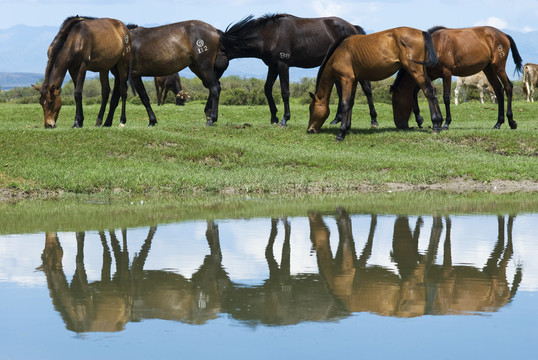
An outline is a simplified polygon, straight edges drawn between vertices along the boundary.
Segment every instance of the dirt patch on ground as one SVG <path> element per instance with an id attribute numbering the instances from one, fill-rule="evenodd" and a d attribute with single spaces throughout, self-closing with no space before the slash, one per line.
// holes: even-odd
<path id="1" fill-rule="evenodd" d="M 347 191 L 365 193 L 401 192 L 439 191 L 440 192 L 460 194 L 476 192 L 488 192 L 496 194 L 502 194 L 522 192 L 523 193 L 533 193 L 538 192 L 538 181 L 527 180 L 523 181 L 495 180 L 488 182 L 483 182 L 459 179 L 455 179 L 448 182 L 431 184 L 408 184 L 404 183 L 368 184 L 361 185 Z M 15 202 L 27 199 L 53 199 L 62 197 L 65 193 L 62 191 L 28 192 L 11 189 L 0 188 L 0 202 Z M 325 193 L 333 193 L 338 192 L 333 189 L 327 188 L 321 189 L 313 188 L 303 189 L 287 190 L 287 195 L 291 192 L 316 194 Z M 226 188 L 221 191 L 221 194 L 238 194 L 242 192 L 235 189 Z"/>

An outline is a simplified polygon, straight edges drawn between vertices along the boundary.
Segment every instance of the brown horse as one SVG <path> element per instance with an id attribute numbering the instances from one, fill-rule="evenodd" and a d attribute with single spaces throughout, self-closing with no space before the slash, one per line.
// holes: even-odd
<path id="1" fill-rule="evenodd" d="M 40 103 L 44 112 L 45 128 L 54 128 L 61 108 L 60 90 L 65 77 L 68 70 L 75 87 L 74 95 L 76 106 L 76 113 L 73 128 L 83 127 L 82 91 L 87 70 L 99 72 L 101 77 L 103 99 L 108 99 L 108 94 L 110 90 L 108 83 L 108 70 L 112 72 L 116 78 L 114 91 L 118 94 L 115 102 L 111 102 L 106 124 L 111 125 L 115 108 L 117 107 L 120 93 L 122 97 L 122 105 L 121 124 L 125 124 L 125 104 L 127 93 L 127 83 L 131 46 L 131 37 L 127 28 L 121 21 L 107 18 L 99 19 L 75 16 L 65 20 L 56 36 L 48 49 L 48 62 L 43 83 L 40 87 L 31 85 L 41 93 Z M 104 100 L 97 121 L 97 126 L 101 123 L 104 111 L 106 100 Z"/>
<path id="2" fill-rule="evenodd" d="M 329 115 L 329 100 L 334 83 L 339 84 L 341 88 L 342 120 L 341 128 L 336 140 L 343 140 L 351 125 L 351 114 L 358 80 L 378 81 L 387 78 L 402 68 L 406 69 L 420 86 L 429 102 L 434 132 L 441 131 L 442 117 L 432 84 L 426 72 L 425 66 L 434 66 L 437 61 L 437 56 L 433 48 L 433 44 L 430 34 L 416 29 L 405 27 L 401 27 L 367 35 L 354 35 L 345 39 L 331 51 L 327 55 L 326 59 L 319 69 L 316 87 L 316 94 L 311 94 L 310 117 L 308 128 L 308 132 L 318 132 Z"/>
<path id="3" fill-rule="evenodd" d="M 451 80 L 452 76 L 468 76 L 483 71 L 494 90 L 498 101 L 498 119 L 494 128 L 498 130 L 504 122 L 504 105 L 503 86 L 507 99 L 507 108 L 506 115 L 511 128 L 516 130 L 517 124 L 513 119 L 511 104 L 513 87 L 506 74 L 505 67 L 510 49 L 516 67 L 516 71 L 521 72 L 522 60 L 514 41 L 510 36 L 493 27 L 484 26 L 471 28 L 453 29 L 438 27 L 430 29 L 439 60 L 437 65 L 428 69 L 428 74 L 431 79 L 443 78 L 443 98 L 446 110 L 446 121 L 442 129 L 448 129 L 451 122 L 450 103 Z M 416 97 L 418 90 L 412 79 L 401 70 L 392 88 L 393 110 L 395 126 L 402 129 L 408 128 L 408 121 L 412 108 L 415 113 L 416 120 L 420 127 L 423 121 L 420 116 Z"/>
<path id="4" fill-rule="evenodd" d="M 154 80 L 157 98 L 157 105 L 165 104 L 164 103 L 166 99 L 168 92 L 172 91 L 175 96 L 175 105 L 184 105 L 188 97 L 189 97 L 187 92 L 183 91 L 179 74 L 176 73 L 168 76 L 158 77 L 154 77 Z"/>
<path id="5" fill-rule="evenodd" d="M 228 65 L 228 61 L 220 51 L 220 31 L 208 24 L 201 21 L 191 20 L 150 28 L 146 28 L 135 25 L 128 25 L 132 38 L 132 47 L 130 75 L 134 87 L 147 111 L 149 118 L 149 127 L 154 125 L 158 122 L 150 105 L 150 101 L 142 81 L 142 76 L 167 76 L 175 73 L 187 67 L 202 80 L 203 85 L 209 89 L 209 96 L 205 108 L 205 112 L 207 121 L 206 125 L 212 125 L 218 119 L 218 105 L 221 88 L 219 80 Z M 118 96 L 117 92 L 112 94 L 112 99 Z"/>

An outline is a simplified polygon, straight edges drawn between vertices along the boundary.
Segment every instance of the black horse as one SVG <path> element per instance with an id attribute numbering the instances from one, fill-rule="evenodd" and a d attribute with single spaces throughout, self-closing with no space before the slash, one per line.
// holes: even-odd
<path id="1" fill-rule="evenodd" d="M 290 118 L 289 97 L 289 67 L 313 68 L 320 65 L 332 44 L 351 35 L 366 34 L 360 26 L 355 26 L 340 18 L 335 17 L 315 18 L 301 18 L 286 14 L 276 14 L 274 15 L 266 15 L 256 19 L 251 15 L 227 28 L 221 35 L 221 49 L 228 59 L 252 57 L 261 59 L 269 67 L 264 90 L 267 98 L 271 114 L 271 123 L 278 123 L 277 110 L 272 94 L 272 88 L 277 78 L 280 77 L 281 91 L 284 104 L 284 115 L 280 124 L 285 125 Z M 368 100 L 372 126 L 377 126 L 376 114 L 372 98 L 371 86 L 369 81 L 360 81 L 361 86 Z M 339 110 L 335 122 L 339 121 Z"/>

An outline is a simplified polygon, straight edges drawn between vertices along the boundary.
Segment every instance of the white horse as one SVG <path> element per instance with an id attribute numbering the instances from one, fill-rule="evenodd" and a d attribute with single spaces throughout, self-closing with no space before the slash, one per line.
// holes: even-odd
<path id="1" fill-rule="evenodd" d="M 487 91 L 490 95 L 492 103 L 495 103 L 496 97 L 493 89 L 484 73 L 482 71 L 477 74 L 465 77 L 458 77 L 457 80 L 456 87 L 454 91 L 455 95 L 455 105 L 458 105 L 458 96 L 461 91 L 463 98 L 463 102 L 467 101 L 466 100 L 466 90 L 469 88 L 478 88 L 480 95 L 480 100 L 481 104 L 484 104 L 484 91 Z"/>
<path id="2" fill-rule="evenodd" d="M 534 102 L 534 90 L 535 86 L 538 86 L 538 64 L 527 63 L 524 65 L 523 80 L 523 90 L 527 97 L 527 102 Z"/>

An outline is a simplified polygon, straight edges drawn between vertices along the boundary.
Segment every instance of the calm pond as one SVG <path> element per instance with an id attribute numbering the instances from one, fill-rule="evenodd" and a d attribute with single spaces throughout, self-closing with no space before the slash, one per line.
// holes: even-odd
<path id="1" fill-rule="evenodd" d="M 446 207 L 461 200 L 449 197 L 432 203 L 431 199 L 400 199 L 401 206 L 391 207 L 389 194 L 380 205 L 371 197 L 350 200 L 328 199 L 291 200 L 292 206 L 279 201 L 257 206 L 258 201 L 249 199 L 195 206 L 179 204 L 153 208 L 151 200 L 135 200 L 120 204 L 80 201 L 73 204 L 3 204 L 0 234 L 0 359 L 191 358 L 253 358 L 257 359 L 320 358 L 351 356 L 355 358 L 536 358 L 538 321 L 538 211 L 536 197 L 524 206 L 519 199 L 509 199 L 507 206 L 497 199 Z"/>

